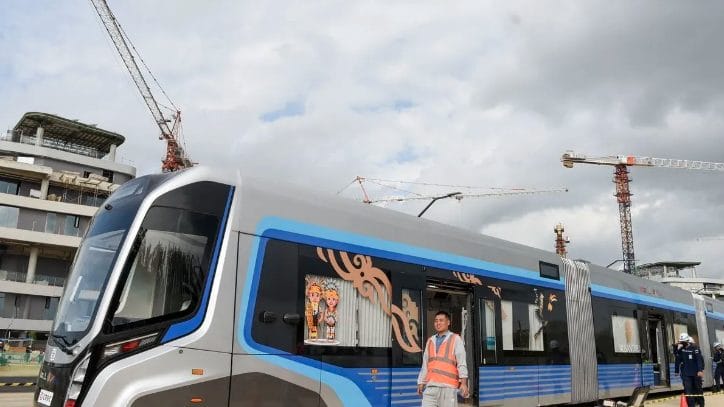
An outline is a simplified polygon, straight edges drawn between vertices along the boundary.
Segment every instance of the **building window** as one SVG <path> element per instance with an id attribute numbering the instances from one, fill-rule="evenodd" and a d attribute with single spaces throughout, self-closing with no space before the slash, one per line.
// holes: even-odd
<path id="1" fill-rule="evenodd" d="M 100 195 L 101 196 L 87 195 L 83 195 L 81 203 L 82 205 L 99 207 L 105 200 L 107 197 Z"/>
<path id="2" fill-rule="evenodd" d="M 17 228 L 18 222 L 19 213 L 19 209 L 15 207 L 4 206 L 0 205 L 0 226 L 3 227 L 13 228 Z"/>
<path id="3" fill-rule="evenodd" d="M 17 195 L 19 188 L 19 182 L 12 181 L 8 180 L 0 180 L 0 193 L 3 193 Z"/>
<path id="4" fill-rule="evenodd" d="M 80 224 L 78 216 L 70 215 L 66 215 L 65 217 L 63 231 L 63 235 L 74 236 L 79 236 L 79 224 Z"/>
<path id="5" fill-rule="evenodd" d="M 47 213 L 45 229 L 46 234 L 47 233 L 56 233 L 57 227 L 57 214 L 55 213 Z"/>
<path id="6" fill-rule="evenodd" d="M 103 170 L 102 175 L 104 177 L 108 179 L 108 181 L 112 183 L 114 174 L 113 171 L 107 170 Z"/>

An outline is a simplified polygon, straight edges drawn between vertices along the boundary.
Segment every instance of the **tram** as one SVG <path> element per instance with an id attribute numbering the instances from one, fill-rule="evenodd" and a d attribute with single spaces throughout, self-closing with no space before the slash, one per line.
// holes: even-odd
<path id="1" fill-rule="evenodd" d="M 336 197 L 323 197 L 295 188 L 197 166 L 177 173 L 143 176 L 121 186 L 100 208 L 82 240 L 58 309 L 35 394 L 35 406 L 52 407 L 107 406 L 415 406 L 422 402 L 415 390 L 426 337 L 433 333 L 432 320 L 439 309 L 452 314 L 452 329 L 465 339 L 471 396 L 460 404 L 486 406 L 530 406 L 583 403 L 629 395 L 638 386 L 651 386 L 651 392 L 681 390 L 681 380 L 673 374 L 672 344 L 682 331 L 692 336 L 700 346 L 707 362 L 705 386 L 712 385 L 710 343 L 724 340 L 724 304 L 679 289 L 590 264 L 563 259 L 552 253 Z"/>

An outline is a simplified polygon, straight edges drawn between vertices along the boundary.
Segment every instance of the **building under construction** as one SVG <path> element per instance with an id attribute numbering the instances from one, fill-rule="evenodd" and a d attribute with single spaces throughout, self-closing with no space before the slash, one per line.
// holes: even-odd
<path id="1" fill-rule="evenodd" d="M 0 138 L 0 338 L 34 337 L 42 340 L 50 328 L 73 258 L 91 218 L 104 200 L 121 184 L 135 177 L 136 168 L 116 162 L 116 150 L 126 139 L 121 135 L 86 124 L 45 113 L 29 112 L 24 115 L 13 129 Z"/>
<path id="2" fill-rule="evenodd" d="M 700 262 L 668 261 L 670 262 L 658 262 L 645 264 L 637 267 L 636 272 L 638 276 L 658 281 L 690 291 L 694 293 L 711 297 L 717 299 L 724 297 L 724 279 L 701 277 L 697 276 L 696 271 L 696 266 L 700 265 Z"/>

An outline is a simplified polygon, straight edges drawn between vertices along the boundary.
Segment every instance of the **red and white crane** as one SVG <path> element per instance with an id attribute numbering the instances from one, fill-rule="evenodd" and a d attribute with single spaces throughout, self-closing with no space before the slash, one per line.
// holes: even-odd
<path id="1" fill-rule="evenodd" d="M 162 162 L 162 172 L 168 172 L 176 171 L 194 165 L 181 146 L 181 112 L 173 103 L 150 71 L 125 33 L 105 0 L 90 0 L 94 7 L 127 69 L 151 113 L 161 133 L 159 139 L 166 141 L 166 154 Z M 134 53 L 145 67 L 159 88 L 166 97 L 173 108 L 173 121 L 170 127 L 171 120 L 165 117 L 147 82 L 138 66 Z"/>
<path id="2" fill-rule="evenodd" d="M 614 181 L 616 188 L 616 195 L 619 206 L 620 225 L 622 240 L 624 271 L 631 274 L 635 268 L 635 260 L 631 216 L 630 209 L 631 203 L 630 182 L 628 166 L 635 166 L 682 169 L 714 171 L 724 171 L 724 163 L 676 159 L 646 157 L 627 155 L 605 156 L 590 156 L 567 150 L 561 157 L 561 161 L 566 168 L 571 168 L 576 164 L 589 164 L 614 166 Z"/>

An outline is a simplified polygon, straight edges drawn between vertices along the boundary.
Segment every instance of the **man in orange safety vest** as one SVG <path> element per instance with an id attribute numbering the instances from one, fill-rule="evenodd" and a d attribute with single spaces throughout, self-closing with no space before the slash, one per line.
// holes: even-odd
<path id="1" fill-rule="evenodd" d="M 440 311 L 435 314 L 434 323 L 436 334 L 428 339 L 423 356 L 422 368 L 418 378 L 418 394 L 423 395 L 422 407 L 456 407 L 458 391 L 463 398 L 467 398 L 469 394 L 467 379 L 468 375 L 464 343 L 460 336 L 449 331 L 451 319 L 449 314 L 444 311 Z"/>

